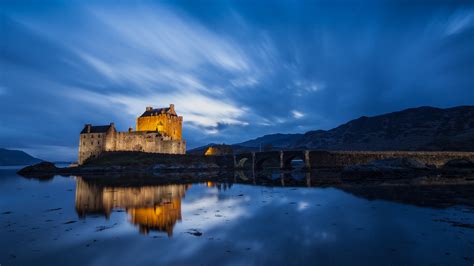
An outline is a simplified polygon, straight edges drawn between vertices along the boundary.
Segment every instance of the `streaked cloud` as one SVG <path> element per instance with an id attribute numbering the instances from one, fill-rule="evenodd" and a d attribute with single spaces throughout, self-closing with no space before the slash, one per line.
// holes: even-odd
<path id="1" fill-rule="evenodd" d="M 171 93 L 169 94 L 152 95 L 145 97 L 137 97 L 121 95 L 109 95 L 107 98 L 112 102 L 120 103 L 127 108 L 128 114 L 135 115 L 143 112 L 145 106 L 166 106 L 174 102 L 176 110 L 179 110 L 180 115 L 184 115 L 186 123 L 191 123 L 197 126 L 201 126 L 205 128 L 217 128 L 219 124 L 236 125 L 247 125 L 247 122 L 240 120 L 247 108 L 240 108 L 229 102 L 215 99 L 198 94 L 188 93 Z"/>
<path id="2" fill-rule="evenodd" d="M 176 3 L 133 2 L 110 5 L 106 2 L 86 3 L 72 0 L 58 8 L 53 2 L 43 1 L 41 10 L 35 5 L 10 5 L 2 3 L 2 37 L 0 59 L 0 98 L 0 146 L 39 151 L 46 148 L 52 152 L 43 155 L 54 157 L 54 149 L 62 157 L 75 158 L 78 133 L 84 123 L 109 123 L 113 121 L 124 127 L 131 126 L 146 106 L 166 106 L 173 102 L 179 114 L 183 116 L 188 148 L 211 143 L 234 143 L 271 133 L 295 133 L 313 129 L 328 129 L 348 120 L 364 115 L 373 115 L 421 105 L 444 107 L 473 103 L 474 42 L 472 38 L 474 5 L 453 1 L 426 3 L 421 10 L 415 5 L 365 4 L 355 10 L 353 2 L 343 6 L 316 2 L 308 6 L 297 1 L 279 4 L 250 5 L 245 2 L 229 2 L 212 5 L 216 10 Z"/>
<path id="3" fill-rule="evenodd" d="M 293 110 L 292 113 L 293 117 L 297 119 L 303 118 L 304 116 L 304 114 L 303 113 L 296 110 Z"/>
<path id="4" fill-rule="evenodd" d="M 447 24 L 446 29 L 446 34 L 449 35 L 456 34 L 461 32 L 469 28 L 474 28 L 474 9 L 470 9 L 472 10 L 462 10 L 457 12 L 452 15 Z"/>

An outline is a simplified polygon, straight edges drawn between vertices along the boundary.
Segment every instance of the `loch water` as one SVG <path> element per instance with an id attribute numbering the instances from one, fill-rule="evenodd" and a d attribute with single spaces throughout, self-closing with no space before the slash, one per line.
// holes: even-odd
<path id="1" fill-rule="evenodd" d="M 37 179 L 20 177 L 14 168 L 0 169 L 0 265 L 258 265 L 474 265 L 474 207 L 461 204 L 430 205 L 430 200 L 413 200 L 388 196 L 386 191 L 376 193 L 324 185 L 313 185 L 303 176 L 294 175 L 293 181 L 282 178 L 277 174 L 268 176 L 269 183 L 250 182 L 244 175 L 223 181 L 202 173 L 188 182 L 175 181 L 154 182 L 153 178 L 131 177 L 115 177 L 89 178 L 73 176 L 58 176 Z"/>

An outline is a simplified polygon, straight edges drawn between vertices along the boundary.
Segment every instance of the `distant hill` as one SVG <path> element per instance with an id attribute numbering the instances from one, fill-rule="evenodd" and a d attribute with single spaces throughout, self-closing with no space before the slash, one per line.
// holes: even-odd
<path id="1" fill-rule="evenodd" d="M 37 163 L 43 161 L 30 155 L 22 151 L 16 150 L 11 150 L 0 148 L 0 166 L 21 165 L 28 165 Z"/>
<path id="2" fill-rule="evenodd" d="M 461 106 L 445 109 L 430 107 L 421 107 L 370 117 L 363 116 L 330 130 L 320 130 L 310 131 L 303 134 L 275 134 L 267 135 L 234 145 L 238 147 L 254 148 L 254 150 L 271 145 L 275 149 L 310 149 L 333 150 L 401 150 L 474 151 L 474 106 Z"/>
<path id="3" fill-rule="evenodd" d="M 245 147 L 257 147 L 271 145 L 277 147 L 283 147 L 288 146 L 289 143 L 293 143 L 296 140 L 301 138 L 304 134 L 284 134 L 278 133 L 276 134 L 272 134 L 261 137 L 251 140 L 247 141 L 237 144 L 237 145 Z"/>

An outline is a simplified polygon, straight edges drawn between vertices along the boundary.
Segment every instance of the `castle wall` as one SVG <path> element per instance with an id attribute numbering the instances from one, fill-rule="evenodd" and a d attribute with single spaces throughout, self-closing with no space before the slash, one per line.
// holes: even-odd
<path id="1" fill-rule="evenodd" d="M 111 130 L 106 133 L 90 133 L 80 134 L 79 153 L 78 164 L 81 165 L 89 158 L 95 158 L 103 152 L 106 151 L 137 151 L 153 153 L 178 154 L 185 154 L 186 150 L 186 144 L 184 140 L 173 140 L 169 137 L 160 135 L 159 133 L 149 132 L 118 132 Z"/>
<path id="2" fill-rule="evenodd" d="M 169 137 L 163 136 L 157 133 L 147 132 L 114 132 L 112 137 L 108 138 L 105 151 L 137 151 L 155 153 L 180 154 L 185 154 L 186 149 L 185 140 L 171 140 Z"/>
<path id="3" fill-rule="evenodd" d="M 105 150 L 106 137 L 106 133 L 89 133 L 85 134 L 80 134 L 79 149 L 79 153 L 78 164 L 83 164 L 86 159 L 90 158 L 94 158 L 98 156 L 102 152 Z"/>
<path id="4" fill-rule="evenodd" d="M 136 131 L 158 131 L 162 132 L 171 137 L 172 140 L 182 140 L 182 116 L 175 116 L 167 114 L 160 114 L 155 116 L 149 116 L 141 117 L 137 118 Z"/>

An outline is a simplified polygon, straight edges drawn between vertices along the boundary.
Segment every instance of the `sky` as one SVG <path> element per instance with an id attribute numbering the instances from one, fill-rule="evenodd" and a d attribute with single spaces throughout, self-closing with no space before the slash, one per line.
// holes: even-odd
<path id="1" fill-rule="evenodd" d="M 189 149 L 210 143 L 236 143 L 271 133 L 301 133 L 311 130 L 332 128 L 363 115 L 370 116 L 420 106 L 448 107 L 474 104 L 474 1 L 390 1 L 386 0 L 336 1 L 184 1 L 20 1 L 2 0 L 0 8 L 0 147 L 24 150 L 40 158 L 50 160 L 76 160 L 79 133 L 86 123 L 98 125 L 114 122 L 119 130 L 126 131 L 144 111 L 146 106 L 163 107 L 173 103 L 179 115 L 184 117 L 183 134 Z"/>

